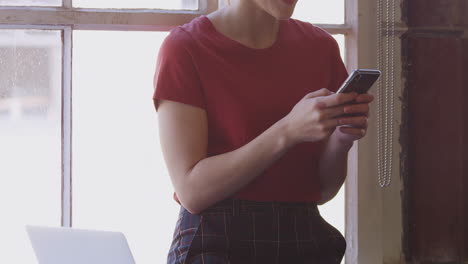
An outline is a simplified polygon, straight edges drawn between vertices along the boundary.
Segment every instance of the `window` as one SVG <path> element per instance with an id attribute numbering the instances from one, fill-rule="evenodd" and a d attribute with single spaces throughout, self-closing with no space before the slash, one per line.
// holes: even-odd
<path id="1" fill-rule="evenodd" d="M 73 0 L 73 7 L 96 8 L 151 8 L 155 9 L 178 10 L 194 10 L 198 9 L 198 0 L 174 0 L 170 1 L 138 0 L 129 1 L 127 0 L 110 0 L 112 1 L 104 0 Z"/>
<path id="2" fill-rule="evenodd" d="M 178 204 L 172 200 L 172 187 L 160 150 L 158 142 L 157 117 L 150 99 L 152 95 L 152 77 L 158 49 L 167 32 L 89 31 L 74 31 L 73 102 L 73 218 L 73 227 L 119 230 L 125 233 L 137 263 L 164 263 L 178 215 Z M 121 52 L 131 48 L 133 52 Z"/>
<path id="3" fill-rule="evenodd" d="M 61 0 L 0 0 L 0 5 L 3 6 L 58 6 L 62 5 Z"/>
<path id="4" fill-rule="evenodd" d="M 61 85 L 61 34 L 59 30 L 44 30 L 0 29 L 0 206 L 2 213 L 0 245 L 4 247 L 0 252 L 0 263 L 10 263 L 14 260 L 19 263 L 32 263 L 34 257 L 30 248 L 24 229 L 27 220 L 34 219 L 35 224 L 59 226 L 61 214 L 61 115 L 60 111 Z M 14 249 L 27 249 L 29 254 L 24 254 L 24 250 L 10 250 Z"/>
<path id="5" fill-rule="evenodd" d="M 24 224 L 59 226 L 122 231 L 126 234 L 137 263 L 164 263 L 178 214 L 178 205 L 172 201 L 172 190 L 158 142 L 157 117 L 151 104 L 152 79 L 158 48 L 170 28 L 187 22 L 201 14 L 207 14 L 219 7 L 216 0 L 144 0 L 134 1 L 44 0 L 38 1 L 20 0 L 0 0 L 0 161 L 0 209 L 7 215 L 0 240 L 0 245 L 9 243 L 8 247 L 19 250 L 0 251 L 0 262 L 36 263 L 24 230 Z M 345 55 L 345 40 L 350 30 L 344 23 L 344 0 L 321 2 L 303 0 L 298 3 L 294 17 L 315 23 L 333 33 Z M 320 209 L 330 222 L 344 232 L 344 195 L 342 190 L 338 198 Z"/>
<path id="6" fill-rule="evenodd" d="M 345 59 L 345 35 L 347 29 L 344 25 L 345 18 L 344 13 L 345 4 L 343 0 L 319 1 L 321 2 L 313 1 L 298 1 L 296 7 L 293 17 L 294 18 L 313 23 L 318 23 L 331 24 L 329 25 L 320 25 L 325 29 L 329 28 L 330 33 L 332 33 L 339 45 L 342 58 Z M 322 216 L 331 224 L 335 227 L 343 234 L 345 234 L 345 197 L 344 186 L 333 200 L 319 207 Z M 331 30 L 331 26 L 338 29 L 337 31 Z"/>

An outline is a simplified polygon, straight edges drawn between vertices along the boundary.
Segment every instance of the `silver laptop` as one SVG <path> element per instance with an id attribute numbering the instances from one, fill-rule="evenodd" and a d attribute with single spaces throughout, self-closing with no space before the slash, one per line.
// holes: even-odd
<path id="1" fill-rule="evenodd" d="M 39 264 L 135 264 L 134 260 L 125 237 L 122 233 L 118 232 L 96 231 L 71 228 L 55 227 L 25 226 Z"/>

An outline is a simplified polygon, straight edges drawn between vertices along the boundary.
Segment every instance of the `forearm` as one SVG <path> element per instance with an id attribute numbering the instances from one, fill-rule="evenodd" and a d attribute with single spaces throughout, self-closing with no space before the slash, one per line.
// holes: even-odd
<path id="1" fill-rule="evenodd" d="M 192 169 L 185 178 L 179 189 L 181 192 L 179 196 L 183 205 L 191 212 L 197 213 L 207 208 L 217 202 L 231 196 L 253 180 L 286 152 L 288 148 L 294 144 L 287 136 L 284 132 L 286 128 L 284 122 L 279 121 L 256 138 L 245 145 L 237 149 L 230 152 L 206 158 L 198 162 Z"/>
<path id="2" fill-rule="evenodd" d="M 332 199 L 337 193 L 339 191 L 345 180 L 347 172 L 347 163 L 348 153 L 353 144 L 339 142 L 337 138 L 332 134 L 327 143 L 324 151 L 321 157 L 320 162 L 319 171 L 319 175 L 321 186 L 321 199 L 318 204 L 323 204 Z"/>

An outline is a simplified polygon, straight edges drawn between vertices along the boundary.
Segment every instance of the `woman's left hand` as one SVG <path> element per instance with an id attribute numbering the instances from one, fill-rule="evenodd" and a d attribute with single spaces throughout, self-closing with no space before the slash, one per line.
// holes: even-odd
<path id="1" fill-rule="evenodd" d="M 352 144 L 356 140 L 363 138 L 367 134 L 369 111 L 370 109 L 369 104 L 374 100 L 374 96 L 370 94 L 360 94 L 356 99 L 354 104 L 349 104 L 344 107 L 345 115 L 353 115 L 351 116 L 343 116 L 339 118 L 340 124 L 343 124 L 343 126 L 338 126 L 332 135 L 332 137 L 337 137 L 338 141 L 347 144 Z"/>

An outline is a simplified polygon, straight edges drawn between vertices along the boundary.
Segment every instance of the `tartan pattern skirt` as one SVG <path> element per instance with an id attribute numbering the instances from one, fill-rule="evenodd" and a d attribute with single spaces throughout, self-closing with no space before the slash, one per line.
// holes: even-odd
<path id="1" fill-rule="evenodd" d="M 305 203 L 261 202 L 229 199 L 219 203 L 197 215 L 189 213 L 185 208 L 181 207 L 179 218 L 177 222 L 172 243 L 168 256 L 168 264 L 260 264 L 284 264 L 340 264 L 346 249 L 345 239 L 339 231 L 329 224 L 321 217 L 316 204 Z"/>

